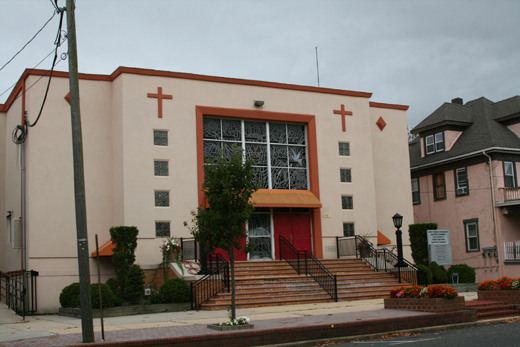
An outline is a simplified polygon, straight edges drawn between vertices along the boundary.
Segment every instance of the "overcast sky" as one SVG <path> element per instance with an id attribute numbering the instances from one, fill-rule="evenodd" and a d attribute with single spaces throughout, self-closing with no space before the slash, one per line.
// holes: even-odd
<path id="1" fill-rule="evenodd" d="M 315 46 L 318 46 L 320 86 L 373 93 L 371 101 L 409 105 L 408 124 L 412 128 L 442 104 L 456 97 L 464 98 L 464 102 L 484 96 L 492 101 L 499 101 L 520 94 L 520 0 L 463 1 L 352 0 L 206 0 L 76 0 L 76 10 L 79 71 L 84 73 L 111 74 L 118 66 L 127 66 L 217 76 L 317 86 Z M 54 9 L 50 0 L 0 0 L 0 67 L 22 48 L 53 14 Z M 25 68 L 32 68 L 52 50 L 60 18 L 57 14 L 40 34 L 9 64 L 0 71 L 0 95 L 17 81 Z M 68 63 L 65 59 L 57 65 L 56 70 L 68 71 Z M 50 69 L 52 55 L 37 68 Z M 0 104 L 6 101 L 9 91 L 0 97 Z M 57 0 L 60 7 L 65 6 L 65 0 Z M 59 52 L 67 51 L 65 42 Z"/>

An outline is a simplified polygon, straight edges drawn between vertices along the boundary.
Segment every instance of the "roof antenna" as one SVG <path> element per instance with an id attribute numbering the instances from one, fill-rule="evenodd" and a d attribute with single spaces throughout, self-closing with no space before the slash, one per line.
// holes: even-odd
<path id="1" fill-rule="evenodd" d="M 315 47 L 316 53 L 316 59 L 317 71 L 317 75 L 318 87 L 320 87 L 319 76 L 319 71 L 318 56 L 318 50 L 317 46 Z"/>

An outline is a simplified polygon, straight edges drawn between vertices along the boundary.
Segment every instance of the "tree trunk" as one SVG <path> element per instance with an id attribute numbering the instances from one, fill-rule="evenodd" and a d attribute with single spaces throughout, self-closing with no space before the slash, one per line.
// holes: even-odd
<path id="1" fill-rule="evenodd" d="M 235 320 L 236 318 L 235 296 L 235 284 L 234 267 L 235 263 L 234 262 L 234 250 L 232 246 L 229 252 L 229 256 L 231 269 L 231 320 Z"/>

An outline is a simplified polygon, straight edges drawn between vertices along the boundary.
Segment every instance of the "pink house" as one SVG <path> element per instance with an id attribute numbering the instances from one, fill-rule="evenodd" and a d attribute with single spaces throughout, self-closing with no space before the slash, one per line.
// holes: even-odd
<path id="1" fill-rule="evenodd" d="M 415 223 L 438 223 L 438 228 L 450 230 L 453 264 L 465 263 L 475 268 L 478 282 L 488 279 L 496 279 L 502 276 L 520 277 L 520 190 L 518 180 L 518 170 L 520 166 L 520 95 L 494 103 L 484 97 L 465 103 L 459 98 L 453 99 L 451 103 L 445 103 L 412 130 L 418 137 L 410 143 L 411 180 Z"/>

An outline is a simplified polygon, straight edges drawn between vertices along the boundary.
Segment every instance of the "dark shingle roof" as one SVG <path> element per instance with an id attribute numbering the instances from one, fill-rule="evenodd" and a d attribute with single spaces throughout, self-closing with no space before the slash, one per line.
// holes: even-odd
<path id="1" fill-rule="evenodd" d="M 445 103 L 413 129 L 413 133 L 419 133 L 449 124 L 458 124 L 467 126 L 449 151 L 438 152 L 421 158 L 420 142 L 414 143 L 417 139 L 410 144 L 410 160 L 412 168 L 445 160 L 492 147 L 499 147 L 520 149 L 520 138 L 503 124 L 496 121 L 520 112 L 520 96 L 515 97 L 495 103 L 483 97 L 471 101 L 463 105 Z"/>

